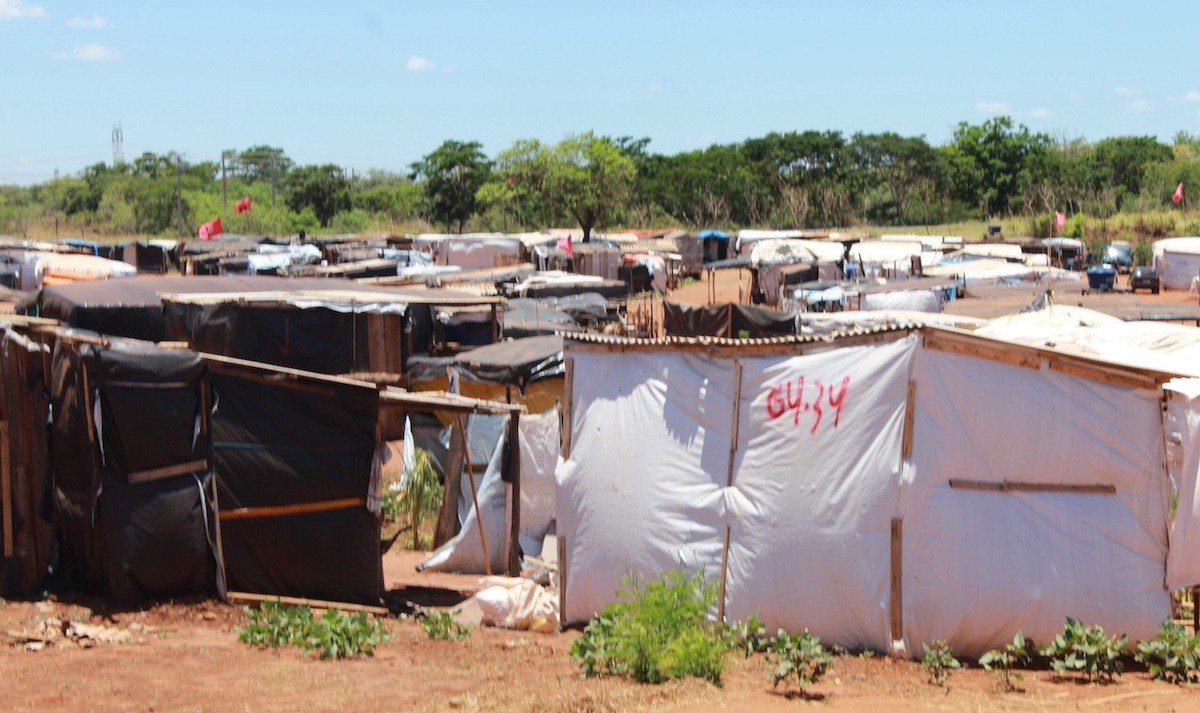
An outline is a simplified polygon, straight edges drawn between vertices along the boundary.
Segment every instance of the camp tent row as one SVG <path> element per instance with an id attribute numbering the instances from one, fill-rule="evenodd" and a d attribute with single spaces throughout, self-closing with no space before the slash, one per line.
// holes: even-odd
<path id="1" fill-rule="evenodd" d="M 732 622 L 757 613 L 768 629 L 811 630 L 829 644 L 914 653 L 925 643 L 944 638 L 958 654 L 977 655 L 1011 640 L 1017 631 L 1042 642 L 1060 631 L 1066 615 L 1138 638 L 1149 638 L 1171 613 L 1170 591 L 1199 582 L 1197 468 L 1200 457 L 1200 381 L 1169 370 L 1155 370 L 932 327 L 847 330 L 834 337 L 781 337 L 739 342 L 710 338 L 655 341 L 579 336 L 567 339 L 564 456 L 556 475 L 562 621 L 585 622 L 608 604 L 627 573 L 651 576 L 673 568 L 698 571 L 720 588 L 715 616 Z M 1171 519 L 1172 476 L 1178 481 L 1179 515 Z"/>

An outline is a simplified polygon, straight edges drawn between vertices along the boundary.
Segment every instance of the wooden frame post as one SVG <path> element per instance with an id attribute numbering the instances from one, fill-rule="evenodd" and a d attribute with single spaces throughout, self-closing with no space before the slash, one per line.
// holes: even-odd
<path id="1" fill-rule="evenodd" d="M 457 504 L 461 494 L 461 479 L 466 441 L 466 435 L 464 429 L 460 427 L 459 419 L 455 417 L 452 421 L 454 428 L 451 429 L 449 450 L 443 475 L 444 481 L 444 491 L 442 504 L 435 529 L 433 547 L 438 548 L 454 537 L 459 529 Z"/>
<path id="2" fill-rule="evenodd" d="M 734 466 L 739 440 L 740 408 L 742 385 L 742 366 L 741 361 L 734 359 L 735 386 L 733 400 L 731 434 L 727 467 L 726 489 L 732 487 L 734 478 Z M 725 619 L 728 560 L 731 536 L 731 527 L 727 524 L 724 530 L 719 588 L 717 621 L 724 623 Z"/>
<path id="3" fill-rule="evenodd" d="M 469 440 L 467 436 L 466 420 L 461 413 L 456 413 L 454 418 L 464 435 L 465 446 L 463 450 L 465 467 L 468 477 L 475 514 L 476 523 L 478 528 L 485 565 L 485 572 L 489 577 L 493 574 L 492 569 L 482 514 L 480 509 L 474 472 L 469 453 Z"/>
<path id="4" fill-rule="evenodd" d="M 521 464 L 519 436 L 519 413 L 514 412 L 509 414 L 508 433 L 509 461 L 511 496 L 510 523 L 507 571 L 509 576 L 519 576 L 521 568 L 520 543 L 519 539 L 521 523 L 520 519 L 521 501 Z"/>
<path id="5" fill-rule="evenodd" d="M 3 419 L 0 423 L 0 484 L 0 496 L 3 500 L 3 553 L 6 566 L 8 560 L 15 556 L 15 548 L 13 518 L 13 490 L 9 444 L 9 422 Z"/>
<path id="6" fill-rule="evenodd" d="M 903 519 L 898 517 L 891 520 L 891 551 L 890 604 L 889 609 L 891 638 L 893 642 L 901 641 L 903 637 L 902 558 Z"/>

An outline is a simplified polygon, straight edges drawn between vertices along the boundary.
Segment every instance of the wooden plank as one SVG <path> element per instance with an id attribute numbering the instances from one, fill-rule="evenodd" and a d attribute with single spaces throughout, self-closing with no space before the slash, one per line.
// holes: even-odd
<path id="1" fill-rule="evenodd" d="M 127 478 L 130 483 L 141 483 L 186 474 L 207 471 L 210 463 L 202 459 L 184 463 L 129 473 Z"/>
<path id="2" fill-rule="evenodd" d="M 1042 358 L 1039 354 L 1032 354 L 1020 348 L 995 345 L 963 339 L 942 333 L 929 332 L 925 335 L 924 342 L 925 348 L 997 362 L 1028 369 L 1040 369 Z"/>
<path id="3" fill-rule="evenodd" d="M 403 355 L 403 315 L 388 314 L 383 316 L 384 332 L 385 337 L 384 370 L 392 374 L 404 374 Z"/>
<path id="4" fill-rule="evenodd" d="M 569 356 L 564 359 L 565 365 L 565 371 L 563 397 L 561 421 L 562 421 L 561 432 L 562 453 L 564 460 L 569 459 L 571 454 L 573 425 L 572 420 L 573 385 L 574 365 L 574 358 Z"/>
<path id="5" fill-rule="evenodd" d="M 1145 389 L 1157 389 L 1159 381 L 1150 377 L 1098 365 L 1086 364 L 1060 359 L 1050 358 L 1047 363 L 1050 370 L 1082 378 L 1130 388 Z"/>
<path id="6" fill-rule="evenodd" d="M 478 493 L 474 473 L 471 466 L 469 441 L 466 437 L 467 433 L 466 418 L 461 414 L 455 414 L 454 419 L 464 433 L 464 440 L 468 440 L 464 452 L 464 457 L 475 515 L 476 523 L 478 529 L 485 566 L 485 572 L 489 577 L 493 574 L 492 569 L 484 524 L 478 498 Z"/>
<path id="7" fill-rule="evenodd" d="M 567 545 L 566 538 L 562 535 L 556 535 L 556 542 L 558 573 L 559 618 L 560 622 L 559 627 L 560 631 L 565 628 L 567 607 L 567 580 L 568 572 Z"/>
<path id="8" fill-rule="evenodd" d="M 362 497 L 352 497 L 323 501 L 275 506 L 269 506 L 238 508 L 220 512 L 219 519 L 224 521 L 229 520 L 256 519 L 271 517 L 279 517 L 322 512 L 366 506 L 366 499 Z"/>
<path id="9" fill-rule="evenodd" d="M 453 421 L 455 427 L 451 429 L 449 450 L 443 476 L 444 494 L 435 529 L 433 546 L 436 549 L 454 537 L 459 529 L 457 510 L 459 498 L 461 497 L 461 477 L 463 470 L 466 435 L 457 425 L 457 421 Z"/>
<path id="10" fill-rule="evenodd" d="M 9 448 L 9 425 L 8 420 L 0 421 L 0 496 L 3 506 L 3 552 L 6 560 L 13 557 L 15 552 L 15 547 L 13 523 L 13 494 L 11 464 Z"/>
<path id="11" fill-rule="evenodd" d="M 386 353 L 387 347 L 383 322 L 384 315 L 378 314 L 366 314 L 366 322 L 368 337 L 368 371 L 381 372 L 386 371 Z"/>
<path id="12" fill-rule="evenodd" d="M 727 488 L 732 487 L 734 479 L 734 466 L 739 442 L 740 420 L 740 407 L 742 396 L 743 368 L 741 362 L 735 359 L 734 365 L 735 385 L 733 400 L 731 434 L 727 466 Z M 731 527 L 726 525 L 724 531 L 718 601 L 718 622 L 724 622 L 725 618 L 728 560 L 731 536 Z"/>
<path id="13" fill-rule="evenodd" d="M 902 447 L 902 459 L 907 460 L 911 459 L 913 446 L 916 390 L 916 385 L 915 381 L 909 381 L 908 385 L 903 428 Z"/>
<path id="14" fill-rule="evenodd" d="M 899 641 L 903 639 L 902 554 L 902 540 L 903 518 L 892 518 L 891 523 L 891 557 L 890 600 L 889 612 L 890 616 L 890 633 L 893 641 Z"/>
<path id="15" fill-rule="evenodd" d="M 519 538 L 520 531 L 521 463 L 519 437 L 519 414 L 514 413 L 510 416 L 508 428 L 509 463 L 512 501 L 511 507 L 507 571 L 508 575 L 515 577 L 520 575 L 521 567 L 520 545 Z"/>
<path id="16" fill-rule="evenodd" d="M 959 479 L 949 479 L 950 488 L 971 490 L 1001 492 L 1040 492 L 1111 495 L 1116 493 L 1115 486 L 1108 484 L 1078 484 L 1042 483 L 1007 481 L 996 482 L 992 481 L 978 481 Z"/>
<path id="17" fill-rule="evenodd" d="M 350 612 L 358 612 L 371 614 L 379 616 L 389 616 L 389 611 L 386 607 L 305 598 L 232 591 L 228 593 L 228 601 L 236 603 L 256 604 L 274 602 L 290 606 L 307 606 L 311 609 L 319 609 L 328 610 L 333 609 Z"/>

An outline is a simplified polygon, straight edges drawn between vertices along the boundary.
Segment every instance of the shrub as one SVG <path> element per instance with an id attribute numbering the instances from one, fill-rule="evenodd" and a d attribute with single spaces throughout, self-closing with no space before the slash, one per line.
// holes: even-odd
<path id="1" fill-rule="evenodd" d="M 1154 638 L 1139 642 L 1135 656 L 1136 661 L 1146 666 L 1153 678 L 1173 683 L 1188 683 L 1200 681 L 1200 635 L 1189 636 L 1185 627 L 1168 619 L 1161 624 L 1159 631 Z"/>
<path id="2" fill-rule="evenodd" d="M 1012 669 L 1018 666 L 1028 665 L 1030 661 L 1030 650 L 1033 644 L 1027 641 L 1022 632 L 1018 632 L 1011 643 L 1006 644 L 1003 649 L 995 649 L 987 651 L 979 660 L 980 665 L 988 672 L 1000 674 L 1003 678 L 1006 691 L 1012 691 L 1016 688 L 1014 683 L 1023 680 L 1023 674 L 1012 674 Z"/>
<path id="3" fill-rule="evenodd" d="M 941 639 L 933 641 L 932 646 L 922 643 L 924 654 L 922 660 L 922 665 L 929 674 L 930 684 L 942 686 L 948 681 L 951 670 L 961 668 L 961 664 L 952 654 L 946 641 Z"/>
<path id="4" fill-rule="evenodd" d="M 671 570 L 658 579 L 645 582 L 633 575 L 625 577 L 617 593 L 619 601 L 609 605 L 585 628 L 584 635 L 572 643 L 570 655 L 580 662 L 584 676 L 611 675 L 628 676 L 640 682 L 661 683 L 672 678 L 695 677 L 719 684 L 723 668 L 723 656 L 727 649 L 718 629 L 707 622 L 708 609 L 716 600 L 716 590 L 698 574 L 691 575 Z"/>
<path id="5" fill-rule="evenodd" d="M 1134 246 L 1132 255 L 1133 259 L 1133 264 L 1136 266 L 1153 264 L 1153 249 L 1151 244 L 1147 242 L 1139 242 Z"/>
<path id="6" fill-rule="evenodd" d="M 289 645 L 308 651 L 317 651 L 321 658 L 343 658 L 360 655 L 371 655 L 378 644 L 390 638 L 380 621 L 370 619 L 363 613 L 345 614 L 337 610 L 327 610 L 321 619 L 315 619 L 308 606 L 289 607 L 277 602 L 264 602 L 258 609 L 246 608 L 249 622 L 246 628 L 238 630 L 239 639 L 244 643 L 256 646 L 277 647 Z"/>
<path id="7" fill-rule="evenodd" d="M 457 622 L 451 612 L 441 612 L 424 617 L 420 624 L 430 639 L 437 640 L 448 640 L 459 641 L 468 637 L 470 633 L 469 628 Z"/>
<path id="8" fill-rule="evenodd" d="M 1057 672 L 1076 671 L 1084 673 L 1089 680 L 1111 682 L 1116 677 L 1123 675 L 1123 663 L 1121 657 L 1126 652 L 1127 636 L 1106 635 L 1100 626 L 1085 626 L 1077 619 L 1065 617 L 1064 632 L 1056 636 L 1054 640 L 1041 649 L 1041 654 L 1049 658 L 1052 668 Z"/>
<path id="9" fill-rule="evenodd" d="M 1077 213 L 1068 218 L 1064 223 L 1063 234 L 1064 237 L 1080 239 L 1084 238 L 1085 234 L 1085 218 L 1083 213 Z"/>
<path id="10" fill-rule="evenodd" d="M 405 476 L 396 507 L 397 513 L 402 510 L 408 514 L 409 525 L 412 529 L 412 549 L 420 549 L 420 531 L 422 523 L 428 519 L 437 515 L 443 498 L 444 487 L 433 464 L 430 454 L 425 449 L 419 448 L 415 450 L 414 466 Z"/>
<path id="11" fill-rule="evenodd" d="M 774 640 L 768 634 L 756 612 L 743 622 L 734 622 L 726 626 L 724 632 L 725 644 L 730 649 L 736 649 L 742 652 L 747 659 L 752 654 L 767 651 L 771 646 Z"/>
<path id="12" fill-rule="evenodd" d="M 775 638 L 774 643 L 767 655 L 770 666 L 769 670 L 774 686 L 794 675 L 800 690 L 804 694 L 804 689 L 820 680 L 834 661 L 833 655 L 820 644 L 820 638 L 806 631 L 801 634 L 790 634 L 780 629 Z"/>

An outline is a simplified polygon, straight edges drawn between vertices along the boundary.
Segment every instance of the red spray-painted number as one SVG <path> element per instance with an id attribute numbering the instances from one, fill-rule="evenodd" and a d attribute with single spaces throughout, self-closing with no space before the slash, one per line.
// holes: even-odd
<path id="1" fill-rule="evenodd" d="M 832 428 L 838 428 L 850 381 L 850 376 L 842 377 L 840 384 L 827 384 L 818 378 L 808 382 L 804 375 L 769 386 L 766 406 L 769 419 L 774 420 L 781 418 L 790 411 L 794 427 L 800 425 L 802 415 L 812 414 L 811 434 L 815 434 L 828 412 L 832 411 Z M 811 400 L 806 400 L 805 395 L 812 396 Z"/>

